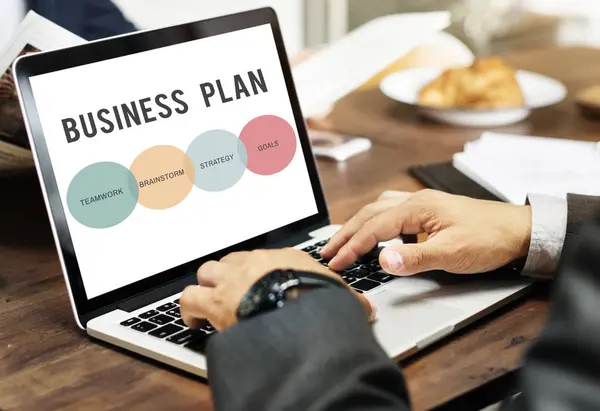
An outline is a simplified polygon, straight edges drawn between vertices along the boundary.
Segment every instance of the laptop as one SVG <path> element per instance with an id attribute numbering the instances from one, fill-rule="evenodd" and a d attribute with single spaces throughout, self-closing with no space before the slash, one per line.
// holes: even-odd
<path id="1" fill-rule="evenodd" d="M 196 282 L 196 269 L 205 261 L 217 259 L 235 250 L 297 246 L 322 263 L 319 250 L 340 227 L 331 225 L 275 12 L 270 7 L 213 19 L 115 37 L 70 48 L 22 56 L 14 65 L 20 100 L 51 225 L 76 322 L 89 336 L 206 378 L 205 345 L 217 331 L 206 321 L 198 329 L 189 329 L 181 320 L 178 297 L 185 286 Z M 378 305 L 378 317 L 373 326 L 376 336 L 391 358 L 402 358 L 442 338 L 475 319 L 520 295 L 530 283 L 522 279 L 481 277 L 459 280 L 442 272 L 398 279 L 381 271 L 376 256 L 365 257 L 340 274 L 350 286 L 369 296 Z"/>

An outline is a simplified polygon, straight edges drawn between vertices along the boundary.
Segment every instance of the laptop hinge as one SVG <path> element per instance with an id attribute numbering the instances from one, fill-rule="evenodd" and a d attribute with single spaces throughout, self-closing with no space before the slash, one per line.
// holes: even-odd
<path id="1" fill-rule="evenodd" d="M 124 300 L 117 304 L 117 308 L 129 312 L 131 312 L 151 304 L 182 291 L 186 286 L 197 283 L 195 272 L 190 272 L 189 274 L 181 278 L 132 297 L 128 299 Z"/>
<path id="2" fill-rule="evenodd" d="M 289 247 L 297 245 L 307 241 L 311 239 L 310 232 L 315 228 L 310 226 L 310 229 L 303 230 L 300 232 L 293 234 L 286 238 L 282 240 L 275 242 L 271 242 L 263 248 L 269 249 L 273 249 Z"/>

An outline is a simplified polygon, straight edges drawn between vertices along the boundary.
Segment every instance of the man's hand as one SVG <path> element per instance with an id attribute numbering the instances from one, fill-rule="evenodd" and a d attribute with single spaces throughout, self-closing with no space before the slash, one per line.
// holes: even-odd
<path id="1" fill-rule="evenodd" d="M 242 298 L 255 282 L 271 271 L 278 269 L 288 269 L 311 272 L 331 277 L 345 284 L 338 275 L 316 261 L 305 252 L 294 249 L 284 249 L 280 250 L 259 250 L 248 252 L 238 252 L 227 255 L 219 261 L 208 261 L 199 268 L 197 273 L 199 286 L 187 286 L 180 298 L 181 312 L 184 322 L 194 329 L 199 319 L 207 319 L 219 330 L 229 327 L 237 322 L 237 310 Z M 374 308 L 365 296 L 356 293 L 352 290 L 364 306 L 370 319 L 375 315 Z"/>
<path id="2" fill-rule="evenodd" d="M 332 258 L 328 266 L 334 270 L 342 270 L 375 247 L 378 242 L 391 240 L 402 234 L 427 233 L 427 240 L 417 244 L 401 244 L 383 248 L 379 258 L 380 264 L 387 272 L 403 276 L 438 269 L 461 274 L 485 272 L 493 270 L 527 255 L 531 232 L 531 211 L 529 206 L 519 206 L 497 202 L 478 200 L 431 190 L 425 190 L 412 194 L 398 193 L 394 199 L 389 192 L 376 202 L 365 207 L 340 230 L 321 251 L 323 258 Z"/>

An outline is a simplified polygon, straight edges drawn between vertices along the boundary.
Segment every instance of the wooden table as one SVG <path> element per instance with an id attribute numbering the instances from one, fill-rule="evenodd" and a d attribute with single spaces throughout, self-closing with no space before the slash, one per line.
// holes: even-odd
<path id="1" fill-rule="evenodd" d="M 32 173 L 15 178 L 0 180 L 0 350 L 0 410 L 18 409 L 39 410 L 54 409 L 211 410 L 210 390 L 205 383 L 120 351 L 92 342 L 75 326 L 36 178 Z M 357 92 L 340 101 L 330 118 L 340 130 L 370 136 L 374 142 L 373 149 L 343 164 L 319 160 L 319 167 L 333 221 L 340 224 L 385 189 L 416 190 L 423 187 L 407 174 L 407 167 L 414 164 L 447 160 L 469 140 L 476 138 L 481 131 L 439 125 L 423 120 L 373 90 Z M 516 302 L 403 363 L 415 409 L 430 409 L 494 379 L 516 368 L 527 344 L 539 334 L 547 311 L 547 295 L 541 291 Z M 600 81 L 600 50 L 573 48 L 539 50 L 511 55 L 507 59 L 516 66 L 550 75 L 566 82 L 571 96 L 577 90 Z M 600 125 L 584 121 L 576 114 L 570 97 L 558 106 L 537 111 L 528 121 L 503 130 L 515 132 L 596 140 L 600 134 Z"/>

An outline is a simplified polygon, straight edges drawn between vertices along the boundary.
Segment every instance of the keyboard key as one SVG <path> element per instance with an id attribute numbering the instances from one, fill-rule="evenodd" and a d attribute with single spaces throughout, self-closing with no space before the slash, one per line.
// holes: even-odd
<path id="1" fill-rule="evenodd" d="M 347 273 L 347 275 L 356 278 L 362 278 L 366 277 L 370 274 L 369 271 L 366 270 L 362 268 L 357 268 Z"/>
<path id="2" fill-rule="evenodd" d="M 317 249 L 317 246 L 313 245 L 309 245 L 311 246 L 308 246 L 302 249 L 304 251 L 308 253 L 309 253 Z"/>
<path id="3" fill-rule="evenodd" d="M 161 338 L 161 339 L 171 335 L 183 330 L 183 328 L 175 325 L 173 324 L 168 324 L 164 326 L 157 329 L 148 333 L 148 334 L 156 337 Z"/>
<path id="4" fill-rule="evenodd" d="M 176 318 L 181 318 L 180 309 L 181 308 L 177 307 L 173 309 L 166 312 L 167 315 L 172 316 Z"/>
<path id="5" fill-rule="evenodd" d="M 146 332 L 151 330 L 157 327 L 157 325 L 147 322 L 144 321 L 136 324 L 131 327 L 133 329 L 142 332 Z"/>
<path id="6" fill-rule="evenodd" d="M 175 300 L 174 303 L 179 305 L 180 299 L 179 298 Z"/>
<path id="7" fill-rule="evenodd" d="M 368 270 L 373 273 L 373 272 L 377 272 L 381 270 L 382 269 L 380 264 L 376 261 L 377 262 L 370 263 L 367 267 Z"/>
<path id="8" fill-rule="evenodd" d="M 377 261 L 378 257 L 376 256 L 371 255 L 367 254 L 360 257 L 359 256 L 358 262 L 361 264 L 367 265 L 373 263 L 371 262 Z"/>
<path id="9" fill-rule="evenodd" d="M 201 321 L 198 327 L 199 328 L 205 331 L 210 332 L 215 331 L 215 329 L 212 325 L 208 320 L 205 320 Z"/>
<path id="10" fill-rule="evenodd" d="M 177 307 L 178 306 L 174 303 L 167 303 L 165 304 L 160 306 L 156 308 L 159 311 L 164 312 L 172 309 Z"/>
<path id="11" fill-rule="evenodd" d="M 202 353 L 205 353 L 207 344 L 211 336 L 212 335 L 206 334 L 203 336 L 198 334 L 198 338 L 193 339 L 193 340 L 184 346 L 194 351 Z"/>
<path id="12" fill-rule="evenodd" d="M 352 284 L 352 288 L 358 289 L 364 291 L 368 291 L 380 285 L 378 282 L 373 281 L 366 279 L 362 279 Z"/>
<path id="13" fill-rule="evenodd" d="M 127 327 L 137 323 L 141 321 L 139 318 L 134 317 L 120 323 L 120 325 L 126 326 Z"/>
<path id="14" fill-rule="evenodd" d="M 320 252 L 316 250 L 309 253 L 309 255 L 310 255 L 315 259 L 320 259 L 321 257 L 320 253 L 318 253 Z"/>
<path id="15" fill-rule="evenodd" d="M 156 316 L 149 319 L 150 322 L 160 325 L 163 325 L 168 323 L 174 320 L 174 318 L 166 315 L 164 314 L 160 314 Z"/>
<path id="16" fill-rule="evenodd" d="M 185 327 L 187 327 L 187 326 L 182 319 L 178 319 L 180 320 L 175 321 L 175 324 Z"/>
<path id="17" fill-rule="evenodd" d="M 375 274 L 371 274 L 368 278 L 369 279 L 383 283 L 384 283 L 388 282 L 392 280 L 397 277 L 392 275 L 383 273 L 373 273 Z"/>
<path id="18" fill-rule="evenodd" d="M 206 334 L 204 331 L 196 329 L 188 329 L 181 332 L 168 338 L 167 337 L 167 341 L 172 342 L 179 345 L 187 343 L 197 338 L 203 338 Z"/>
<path id="19" fill-rule="evenodd" d="M 156 315 L 160 313 L 159 312 L 155 310 L 151 310 L 144 313 L 138 315 L 138 317 L 143 319 L 147 319 Z"/>
<path id="20" fill-rule="evenodd" d="M 325 239 L 327 240 L 323 240 L 316 243 L 315 246 L 320 247 L 322 247 L 328 243 L 329 239 Z"/>
<path id="21" fill-rule="evenodd" d="M 342 276 L 342 279 L 348 284 L 350 284 L 354 282 L 355 280 L 356 282 L 356 278 L 355 278 L 348 276 Z"/>

